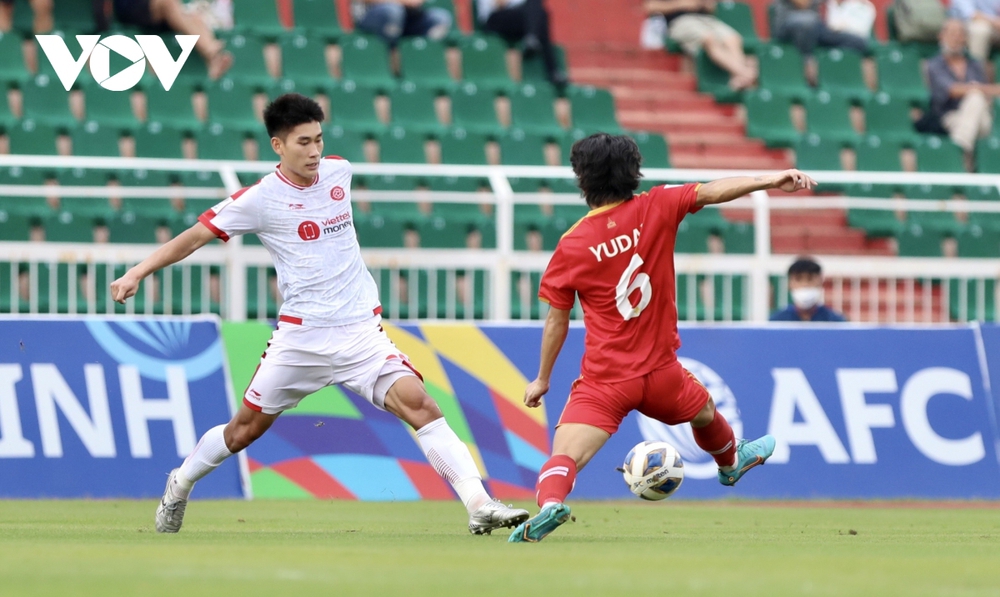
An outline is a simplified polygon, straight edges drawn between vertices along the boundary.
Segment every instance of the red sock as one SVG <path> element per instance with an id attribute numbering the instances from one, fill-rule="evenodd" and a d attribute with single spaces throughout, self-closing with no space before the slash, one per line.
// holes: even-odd
<path id="1" fill-rule="evenodd" d="M 540 508 L 549 502 L 563 502 L 572 490 L 575 483 L 577 468 L 575 461 L 567 455 L 554 455 L 545 463 L 540 471 L 536 487 L 537 504 Z"/>
<path id="2" fill-rule="evenodd" d="M 712 422 L 707 426 L 698 428 L 692 427 L 694 438 L 699 447 L 713 456 L 718 466 L 732 466 L 736 459 L 736 443 L 734 433 L 731 427 L 724 417 L 716 410 Z"/>

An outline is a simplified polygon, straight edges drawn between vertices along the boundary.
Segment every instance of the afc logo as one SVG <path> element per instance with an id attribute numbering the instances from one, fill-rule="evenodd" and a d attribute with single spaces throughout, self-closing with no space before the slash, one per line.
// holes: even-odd
<path id="1" fill-rule="evenodd" d="M 331 198 L 335 201 L 340 201 L 344 199 L 346 195 L 344 189 L 339 186 L 335 186 L 331 189 L 330 194 Z"/>
<path id="2" fill-rule="evenodd" d="M 317 223 L 310 221 L 303 221 L 298 228 L 298 233 L 301 239 L 305 241 L 310 241 L 317 240 L 321 234 L 321 229 Z"/>

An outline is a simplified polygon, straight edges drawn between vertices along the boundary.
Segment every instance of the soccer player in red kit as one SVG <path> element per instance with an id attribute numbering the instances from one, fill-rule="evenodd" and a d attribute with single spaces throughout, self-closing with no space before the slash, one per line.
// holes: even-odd
<path id="1" fill-rule="evenodd" d="M 550 305 L 544 328 L 538 377 L 527 387 L 524 400 L 528 407 L 538 407 L 549 386 L 550 373 L 567 335 L 571 310 L 578 295 L 583 308 L 586 337 L 580 377 L 573 384 L 568 401 L 555 430 L 552 456 L 541 468 L 536 487 L 540 513 L 516 527 L 509 542 L 538 542 L 570 518 L 570 508 L 563 502 L 573 488 L 576 475 L 616 431 L 626 415 L 633 410 L 670 425 L 691 422 L 697 444 L 716 459 L 721 484 L 732 486 L 750 469 L 764 462 L 774 450 L 774 438 L 768 435 L 752 442 L 736 439 L 730 425 L 716 409 L 709 393 L 677 360 L 678 337 L 673 252 L 678 226 L 683 218 L 707 205 L 728 202 L 757 190 L 778 189 L 788 192 L 812 188 L 817 183 L 797 169 L 766 176 L 727 178 L 708 183 L 656 188 L 647 193 L 632 195 L 639 186 L 641 155 L 632 138 L 601 133 L 577 141 L 571 150 L 571 163 L 580 188 L 591 211 L 561 238 L 541 280 L 539 296 Z"/>

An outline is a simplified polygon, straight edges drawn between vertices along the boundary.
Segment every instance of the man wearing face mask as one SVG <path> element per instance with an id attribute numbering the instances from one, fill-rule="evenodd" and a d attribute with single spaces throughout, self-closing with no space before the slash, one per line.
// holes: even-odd
<path id="1" fill-rule="evenodd" d="M 829 308 L 823 304 L 823 278 L 820 265 L 812 259 L 803 257 L 798 259 L 788 268 L 788 285 L 793 301 L 786 308 L 771 314 L 770 321 L 841 322 L 847 321 L 843 315 Z"/>

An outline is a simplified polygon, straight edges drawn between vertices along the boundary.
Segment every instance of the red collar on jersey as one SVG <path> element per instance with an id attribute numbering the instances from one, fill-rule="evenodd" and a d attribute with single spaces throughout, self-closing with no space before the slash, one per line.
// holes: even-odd
<path id="1" fill-rule="evenodd" d="M 276 173 L 279 179 L 285 183 L 299 190 L 303 190 L 317 183 L 319 179 L 318 173 L 314 178 L 312 182 L 308 186 L 304 186 L 294 183 L 283 174 L 280 169 L 280 162 L 276 167 Z"/>

